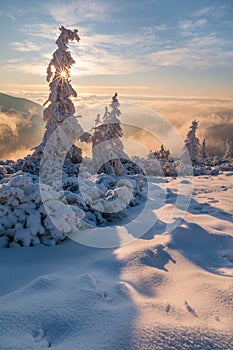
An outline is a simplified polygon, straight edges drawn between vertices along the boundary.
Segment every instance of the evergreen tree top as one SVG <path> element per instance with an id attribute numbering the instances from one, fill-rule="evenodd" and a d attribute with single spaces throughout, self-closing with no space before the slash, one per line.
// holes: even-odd
<path id="1" fill-rule="evenodd" d="M 67 29 L 63 26 L 60 26 L 59 29 L 61 32 L 57 40 L 56 41 L 57 46 L 61 49 L 65 51 L 69 50 L 68 49 L 68 42 L 71 41 L 76 40 L 78 43 L 80 40 L 80 38 L 77 33 L 78 33 L 78 29 L 74 29 L 74 30 Z"/>

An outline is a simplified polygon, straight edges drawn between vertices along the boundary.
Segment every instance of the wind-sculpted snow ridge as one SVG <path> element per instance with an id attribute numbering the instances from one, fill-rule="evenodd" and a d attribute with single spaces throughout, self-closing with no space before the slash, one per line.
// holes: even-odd
<path id="1" fill-rule="evenodd" d="M 34 246 L 40 243 L 51 246 L 61 241 L 74 229 L 78 227 L 80 229 L 107 225 L 112 221 L 125 215 L 127 211 L 127 207 L 137 205 L 142 194 L 144 186 L 144 182 L 141 175 L 127 176 L 118 177 L 114 175 L 99 174 L 95 176 L 85 173 L 85 177 L 82 181 L 82 193 L 80 192 L 78 176 L 74 174 L 68 175 L 63 171 L 63 186 L 62 190 L 56 190 L 56 174 L 52 175 L 50 183 L 39 187 L 39 176 L 30 173 L 19 171 L 11 174 L 7 173 L 8 169 L 1 172 L 0 189 L 0 245 L 4 247 L 21 246 Z M 56 217 L 57 227 L 54 226 L 50 219 L 54 219 L 54 214 Z M 113 200 L 117 197 L 118 198 L 119 208 Z M 114 211 L 111 209 L 114 204 Z"/>

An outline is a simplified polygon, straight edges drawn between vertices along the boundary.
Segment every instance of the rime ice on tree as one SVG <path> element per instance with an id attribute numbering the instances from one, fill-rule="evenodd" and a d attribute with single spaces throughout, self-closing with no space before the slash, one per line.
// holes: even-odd
<path id="1" fill-rule="evenodd" d="M 70 97 L 76 97 L 77 95 L 76 91 L 72 87 L 70 77 L 70 69 L 75 62 L 68 49 L 68 41 L 75 41 L 79 42 L 78 30 L 68 30 L 62 26 L 59 28 L 61 32 L 56 42 L 58 49 L 53 53 L 53 57 L 50 62 L 47 69 L 47 81 L 51 83 L 49 84 L 50 92 L 48 100 L 46 101 L 45 105 L 50 102 L 49 106 L 44 111 L 44 120 L 46 123 L 46 130 L 41 144 L 35 148 L 34 157 L 40 158 L 41 155 L 48 140 L 56 128 L 69 117 L 75 113 L 75 108 Z M 74 162 L 80 162 L 82 159 L 82 150 L 74 145 L 73 144 L 67 156 Z"/>
<path id="2" fill-rule="evenodd" d="M 123 148 L 123 144 L 120 139 L 123 135 L 121 124 L 119 118 L 121 114 L 120 109 L 119 110 L 120 105 L 118 101 L 117 93 L 115 93 L 109 106 L 112 108 L 110 112 L 106 106 L 105 108 L 105 112 L 103 116 L 103 123 L 101 123 L 100 116 L 98 115 L 95 121 L 94 131 L 92 135 L 92 146 L 93 160 L 95 163 L 95 167 L 97 171 L 102 171 L 108 174 L 114 174 L 119 176 L 124 174 L 124 168 L 121 159 L 128 159 L 128 156 L 124 153 Z"/>
<path id="3" fill-rule="evenodd" d="M 192 126 L 191 124 L 190 129 L 187 135 L 187 137 L 185 141 L 185 145 L 189 153 L 189 156 L 193 164 L 199 164 L 200 162 L 200 156 L 201 148 L 199 140 L 196 136 L 196 132 L 198 127 L 198 123 L 195 119 L 193 122 L 192 120 Z"/>

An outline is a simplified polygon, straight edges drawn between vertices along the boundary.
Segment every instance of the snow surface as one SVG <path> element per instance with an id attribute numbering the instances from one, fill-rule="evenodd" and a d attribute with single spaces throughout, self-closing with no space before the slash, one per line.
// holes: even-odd
<path id="1" fill-rule="evenodd" d="M 77 349 L 84 350 L 129 350 L 170 350 L 178 349 L 233 350 L 233 224 L 232 220 L 233 210 L 232 202 L 233 194 L 233 171 L 215 177 L 207 176 L 195 177 L 193 197 L 187 213 L 180 226 L 171 233 L 165 234 L 165 219 L 175 204 L 177 191 L 177 179 L 169 179 L 168 195 L 160 221 L 145 235 L 131 244 L 115 249 L 99 249 L 83 246 L 67 239 L 62 244 L 52 247 L 40 245 L 32 248 L 24 247 L 1 248 L 0 253 L 0 350 L 8 350 L 46 349 L 69 350 Z"/>

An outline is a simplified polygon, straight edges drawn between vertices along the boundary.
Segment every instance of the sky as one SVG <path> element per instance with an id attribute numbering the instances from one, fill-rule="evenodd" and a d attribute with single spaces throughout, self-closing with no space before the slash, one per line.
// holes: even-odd
<path id="1" fill-rule="evenodd" d="M 97 103 L 99 107 L 99 113 L 104 112 L 104 107 L 110 103 L 112 95 L 117 91 L 121 107 L 123 123 L 128 116 L 124 114 L 125 109 L 124 103 L 134 104 L 136 115 L 139 105 L 159 113 L 169 120 L 184 139 L 194 118 L 199 121 L 198 138 L 207 140 L 207 148 L 214 154 L 223 154 L 226 137 L 232 139 L 233 129 L 233 0 L 227 0 L 116 0 L 0 0 L 0 7 L 0 91 L 14 96 L 27 98 L 42 105 L 48 98 L 49 88 L 46 78 L 46 70 L 54 52 L 57 48 L 55 42 L 60 32 L 58 26 L 62 25 L 70 29 L 78 29 L 81 41 L 70 43 L 71 55 L 76 61 L 71 70 L 72 84 L 78 95 L 77 99 L 73 99 L 77 114 L 86 114 L 80 121 L 83 127 L 88 109 Z M 36 146 L 27 137 L 22 140 L 21 134 L 33 132 L 30 128 L 31 122 L 30 118 L 25 121 L 24 115 L 18 116 L 9 123 L 9 116 L 1 112 L 0 117 L 0 150 L 2 144 L 10 152 L 4 156 L 15 159 L 19 156 L 28 154 L 31 147 Z M 143 134 L 137 135 L 137 141 L 146 143 L 146 147 L 157 147 Z M 41 136 L 43 132 L 43 119 L 41 114 Z M 11 129 L 6 136 L 3 132 L 6 128 Z"/>
<path id="2" fill-rule="evenodd" d="M 71 52 L 76 61 L 71 73 L 73 86 L 81 93 L 106 94 L 116 88 L 126 95 L 153 96 L 211 97 L 225 99 L 233 99 L 233 23 L 232 19 L 233 7 L 233 0 L 145 0 L 124 1 L 106 0 L 69 0 L 65 1 L 39 0 L 1 0 L 0 15 L 1 46 L 0 55 L 0 92 L 13 92 L 19 95 L 25 92 L 46 92 L 48 88 L 45 80 L 46 68 L 56 47 L 55 41 L 59 33 L 59 24 L 71 29 L 78 28 L 81 41 L 70 45 Z"/>

